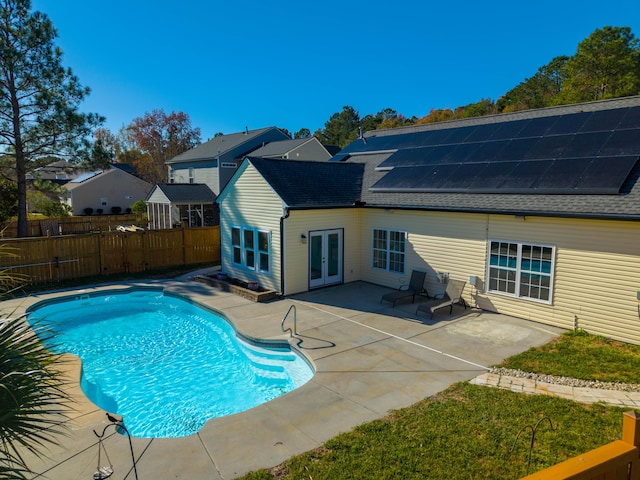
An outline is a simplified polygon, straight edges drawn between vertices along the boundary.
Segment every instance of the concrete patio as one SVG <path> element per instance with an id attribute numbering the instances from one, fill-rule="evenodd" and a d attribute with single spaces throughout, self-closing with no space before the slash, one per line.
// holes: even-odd
<path id="1" fill-rule="evenodd" d="M 310 359 L 316 371 L 312 380 L 301 388 L 246 412 L 209 421 L 197 435 L 173 439 L 132 439 L 139 478 L 231 479 L 257 469 L 275 466 L 292 456 L 317 447 L 327 440 L 362 423 L 385 416 L 390 410 L 405 407 L 445 389 L 453 383 L 473 379 L 506 357 L 545 343 L 562 332 L 558 329 L 502 315 L 456 307 L 452 316 L 444 309 L 433 320 L 415 316 L 416 304 L 398 302 L 395 308 L 380 302 L 380 297 L 390 289 L 361 282 L 326 288 L 266 303 L 254 303 L 232 294 L 187 279 L 182 280 L 118 284 L 99 288 L 113 288 L 135 285 L 159 285 L 223 312 L 242 333 L 259 338 L 289 338 L 281 330 L 281 320 L 292 304 L 296 306 L 298 335 L 290 342 Z M 40 459 L 27 454 L 28 464 L 42 475 L 35 478 L 66 479 L 91 478 L 96 468 L 98 451 L 93 430 L 100 432 L 108 422 L 104 412 L 88 401 L 77 385 L 79 366 L 78 361 L 70 363 L 75 409 L 68 437 L 60 438 L 61 446 L 50 448 L 48 457 Z M 115 473 L 111 478 L 134 478 L 127 437 L 112 433 L 105 442 Z M 0 307 L 3 312 L 16 310 L 17 314 L 39 300 L 72 293 L 60 292 L 3 302 Z M 84 288 L 85 294 L 98 288 Z M 292 319 L 287 319 L 287 326 L 292 326 Z"/>

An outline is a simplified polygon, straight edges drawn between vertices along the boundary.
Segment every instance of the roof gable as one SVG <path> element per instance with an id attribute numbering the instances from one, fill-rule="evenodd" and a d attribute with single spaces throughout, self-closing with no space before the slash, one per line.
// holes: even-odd
<path id="1" fill-rule="evenodd" d="M 217 136 L 210 140 L 167 161 L 167 164 L 187 162 L 197 160 L 212 159 L 231 151 L 247 143 L 251 144 L 251 141 L 259 140 L 260 137 L 274 134 L 279 138 L 288 139 L 288 136 L 275 127 L 261 128 L 263 129 L 251 130 L 230 134 Z M 257 147 L 255 145 L 251 145 L 243 152 L 238 155 L 246 154 Z"/>
<path id="2" fill-rule="evenodd" d="M 179 184 L 181 183 L 163 184 L 157 184 L 147 197 L 146 201 L 153 197 L 158 189 L 162 192 L 164 196 L 170 203 L 179 204 L 211 204 L 215 202 L 216 197 L 212 190 L 205 184 Z"/>

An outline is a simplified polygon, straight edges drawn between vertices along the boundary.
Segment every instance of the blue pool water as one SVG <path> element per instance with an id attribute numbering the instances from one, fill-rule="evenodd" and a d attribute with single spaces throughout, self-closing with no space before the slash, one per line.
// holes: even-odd
<path id="1" fill-rule="evenodd" d="M 57 335 L 51 349 L 59 353 L 66 352 L 80 356 L 83 368 L 81 386 L 86 395 L 103 410 L 121 415 L 132 436 L 149 438 L 178 437 L 194 434 L 211 418 L 238 413 L 269 401 L 306 383 L 314 374 L 307 362 L 288 348 L 263 348 L 243 341 L 228 322 L 214 313 L 175 296 L 168 295 L 159 290 L 135 290 L 131 291 L 68 297 L 64 301 L 42 302 L 28 310 L 29 322 L 39 321 L 52 328 Z"/>

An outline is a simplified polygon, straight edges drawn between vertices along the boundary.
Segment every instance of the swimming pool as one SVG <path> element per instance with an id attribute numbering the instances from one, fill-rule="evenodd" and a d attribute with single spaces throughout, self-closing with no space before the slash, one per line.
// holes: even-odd
<path id="1" fill-rule="evenodd" d="M 81 387 L 90 400 L 104 410 L 121 415 L 132 436 L 150 438 L 182 437 L 196 433 L 208 419 L 241 412 L 271 400 L 303 385 L 313 376 L 313 371 L 305 360 L 290 349 L 287 342 L 279 342 L 275 345 L 242 338 L 221 314 L 159 289 L 141 289 L 137 288 L 64 297 L 37 303 L 27 310 L 29 323 L 37 322 L 55 331 L 55 343 L 47 346 L 55 352 L 76 354 L 82 361 Z"/>

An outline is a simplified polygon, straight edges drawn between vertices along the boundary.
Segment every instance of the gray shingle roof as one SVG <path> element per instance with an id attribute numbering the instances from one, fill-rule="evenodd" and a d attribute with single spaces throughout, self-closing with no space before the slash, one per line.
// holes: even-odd
<path id="1" fill-rule="evenodd" d="M 201 203 L 206 204 L 215 203 L 216 196 L 210 188 L 204 184 L 182 184 L 178 183 L 166 184 L 162 183 L 157 185 L 157 188 L 161 190 L 170 201 L 171 203 L 194 204 Z"/>
<path id="2" fill-rule="evenodd" d="M 364 171 L 364 165 L 356 163 L 339 164 L 335 163 L 291 160 L 271 159 L 248 157 L 248 161 L 254 166 L 282 199 L 289 208 L 320 208 L 352 206 L 359 202 Z"/>
<path id="3" fill-rule="evenodd" d="M 268 131 L 277 127 L 268 127 L 265 128 L 224 135 L 220 135 L 208 141 L 173 158 L 165 163 L 174 163 L 187 162 L 195 160 L 212 159 Z"/>
<path id="4" fill-rule="evenodd" d="M 295 139 L 271 142 L 251 152 L 251 157 L 266 157 L 283 155 L 311 140 L 308 137 L 303 139 Z"/>

